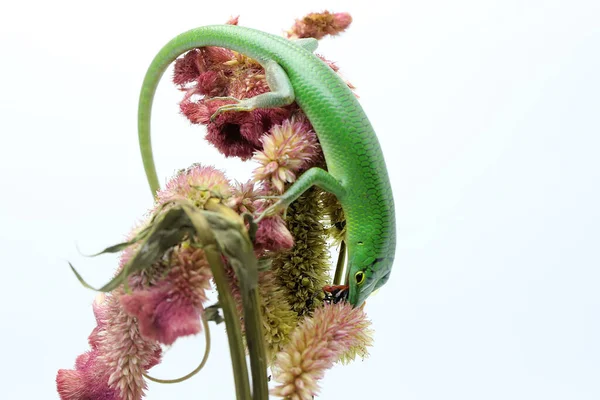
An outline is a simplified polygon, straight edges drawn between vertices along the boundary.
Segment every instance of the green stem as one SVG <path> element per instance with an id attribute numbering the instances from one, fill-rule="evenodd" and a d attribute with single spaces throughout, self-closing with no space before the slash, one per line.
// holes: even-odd
<path id="1" fill-rule="evenodd" d="M 245 356 L 239 319 L 233 299 L 229 290 L 229 287 L 220 253 L 212 246 L 205 246 L 204 248 L 207 259 L 210 263 L 215 283 L 217 287 L 219 303 L 223 310 L 231 355 L 234 378 L 236 389 L 236 398 L 239 400 L 247 400 L 252 398 L 248 378 L 248 371 Z"/>
<path id="2" fill-rule="evenodd" d="M 342 240 L 340 246 L 339 254 L 338 258 L 334 277 L 333 282 L 334 285 L 340 285 L 342 281 L 343 275 L 346 256 L 346 246 L 345 241 Z"/>
<path id="3" fill-rule="evenodd" d="M 244 321 L 246 329 L 246 340 L 250 359 L 253 387 L 253 400 L 268 400 L 267 364 L 264 337 L 261 327 L 262 318 L 260 313 L 259 296 L 258 288 L 256 285 L 253 289 L 249 290 L 242 289 L 242 300 L 244 312 Z"/>
<path id="4" fill-rule="evenodd" d="M 163 379 L 155 378 L 147 374 L 143 373 L 144 377 L 145 377 L 149 380 L 157 383 L 166 384 L 180 383 L 192 377 L 198 373 L 205 365 L 208 359 L 210 352 L 211 343 L 210 328 L 206 317 L 203 313 L 202 318 L 203 325 L 205 332 L 205 346 L 206 346 L 204 355 L 199 365 L 192 371 L 186 375 L 182 377 L 175 379 Z"/>

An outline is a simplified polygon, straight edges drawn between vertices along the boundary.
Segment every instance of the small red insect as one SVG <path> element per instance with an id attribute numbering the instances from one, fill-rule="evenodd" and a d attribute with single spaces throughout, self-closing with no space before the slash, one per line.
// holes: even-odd
<path id="1" fill-rule="evenodd" d="M 323 287 L 323 291 L 325 292 L 325 297 L 324 302 L 331 304 L 336 304 L 342 301 L 346 301 L 348 297 L 349 291 L 349 285 L 328 285 Z"/>

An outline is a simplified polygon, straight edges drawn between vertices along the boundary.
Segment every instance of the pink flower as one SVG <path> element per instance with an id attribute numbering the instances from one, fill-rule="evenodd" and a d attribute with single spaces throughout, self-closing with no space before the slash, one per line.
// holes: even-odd
<path id="1" fill-rule="evenodd" d="M 245 183 L 241 183 L 237 182 L 234 184 L 232 197 L 230 199 L 227 204 L 232 209 L 240 214 L 247 213 L 254 213 L 257 208 L 256 202 L 263 202 L 263 200 L 259 200 L 257 196 L 262 196 L 266 194 L 266 191 L 261 187 L 257 188 L 254 181 L 251 180 Z"/>
<path id="2" fill-rule="evenodd" d="M 195 49 L 188 52 L 182 57 L 176 60 L 174 67 L 174 71 L 173 82 L 182 89 L 193 86 L 202 74 L 210 71 L 219 72 L 225 62 L 229 61 L 234 57 L 234 53 L 230 50 L 218 47 L 207 46 L 199 49 Z M 199 94 L 208 94 L 204 92 L 198 91 Z"/>
<path id="3" fill-rule="evenodd" d="M 352 21 L 351 15 L 347 13 L 331 13 L 327 11 L 320 13 L 311 13 L 299 20 L 297 20 L 291 30 L 287 32 L 289 38 L 307 38 L 311 37 L 316 39 L 320 39 L 327 35 L 336 35 L 348 28 Z"/>
<path id="4" fill-rule="evenodd" d="M 233 51 L 216 47 L 204 47 L 204 48 L 192 50 L 176 61 L 173 81 L 186 93 L 180 104 L 180 110 L 192 123 L 208 125 L 206 139 L 227 157 L 239 157 L 244 160 L 249 159 L 254 151 L 263 148 L 259 138 L 272 127 L 290 116 L 295 106 L 289 106 L 284 108 L 260 109 L 248 112 L 227 112 L 220 115 L 212 122 L 210 118 L 220 106 L 230 103 L 221 100 L 208 101 L 210 97 L 225 96 L 241 99 L 250 98 L 269 91 L 264 70 L 261 65 L 254 60 Z M 206 96 L 199 101 L 197 95 Z M 230 23 L 237 23 L 235 19 Z"/>
<path id="5" fill-rule="evenodd" d="M 279 215 L 264 218 L 259 222 L 255 240 L 255 248 L 257 252 L 264 251 L 262 250 L 276 251 L 287 250 L 292 248 L 294 244 L 294 238 L 287 228 L 285 222 Z"/>
<path id="6" fill-rule="evenodd" d="M 320 55 L 317 55 L 320 59 L 326 63 L 330 68 L 340 76 L 351 90 L 354 91 L 356 88 L 352 83 L 345 79 L 339 71 L 340 68 L 339 68 L 335 62 L 331 61 Z M 355 93 L 354 92 L 355 97 L 359 98 L 359 96 Z"/>
<path id="7" fill-rule="evenodd" d="M 118 300 L 119 293 L 115 293 L 105 296 L 101 294 L 93 306 L 98 326 L 92 331 L 89 340 L 92 350 L 77 357 L 74 370 L 59 370 L 56 379 L 58 392 L 62 400 L 138 400 L 142 398 L 146 385 L 142 374 L 160 361 L 161 349 L 157 342 L 147 340 L 141 337 L 134 319 L 125 314 Z"/>
<path id="8" fill-rule="evenodd" d="M 202 100 L 198 102 L 183 102 L 179 105 L 183 113 L 192 123 L 207 124 L 207 132 L 206 139 L 227 157 L 239 157 L 243 160 L 249 159 L 255 151 L 262 148 L 260 137 L 274 125 L 279 124 L 290 116 L 291 112 L 288 108 L 258 109 L 252 111 L 226 112 L 219 115 L 211 123 L 210 118 L 219 107 L 230 102 L 217 100 L 213 101 Z"/>
<path id="9" fill-rule="evenodd" d="M 87 352 L 77 357 L 75 370 L 59 370 L 56 380 L 59 395 L 62 400 L 86 400 L 90 399 L 99 400 L 118 400 L 123 399 L 118 390 L 107 385 L 108 380 L 104 377 L 99 379 L 96 375 L 96 371 L 102 370 L 102 366 L 98 366 L 98 351 Z"/>
<path id="10" fill-rule="evenodd" d="M 204 205 L 209 198 L 214 197 L 221 199 L 229 198 L 231 195 L 231 190 L 230 183 L 223 172 L 211 166 L 203 166 L 198 163 L 186 169 L 178 172 L 167 184 L 165 188 L 157 193 L 157 204 L 161 205 L 174 200 L 184 198 L 193 202 L 198 208 L 204 208 Z"/>
<path id="11" fill-rule="evenodd" d="M 307 120 L 303 119 L 285 120 L 281 125 L 277 125 L 272 128 L 269 134 L 262 137 L 263 149 L 255 153 L 253 159 L 261 164 L 254 172 L 254 180 L 259 181 L 268 181 L 279 193 L 283 193 L 285 183 L 290 183 L 296 180 L 296 175 L 317 159 L 319 148 L 316 136 Z"/>
<path id="12" fill-rule="evenodd" d="M 279 384 L 271 391 L 272 395 L 301 400 L 311 400 L 319 391 L 318 381 L 323 377 L 325 372 L 347 352 L 358 346 L 365 347 L 371 344 L 370 330 L 368 328 L 370 324 L 362 308 L 354 308 L 346 302 L 336 304 L 327 304 L 315 311 L 312 318 L 307 318 L 292 332 L 290 342 L 277 354 L 273 371 L 275 379 Z"/>
<path id="13" fill-rule="evenodd" d="M 154 340 L 170 346 L 178 337 L 196 334 L 201 330 L 200 318 L 203 311 L 203 303 L 207 300 L 206 291 L 211 288 L 210 280 L 212 275 L 209 265 L 205 258 L 203 250 L 184 244 L 173 251 L 169 263 L 167 276 L 155 285 L 143 290 L 137 290 L 130 294 L 123 295 L 120 299 L 124 309 L 128 314 L 137 318 L 140 332 L 145 339 Z"/>
<path id="14" fill-rule="evenodd" d="M 176 85 L 180 86 L 184 86 L 195 81 L 198 77 L 200 73 L 199 66 L 197 61 L 199 49 L 195 49 L 187 53 L 182 57 L 176 60 L 174 66 L 174 72 L 173 81 Z"/>
<path id="15" fill-rule="evenodd" d="M 259 255 L 265 250 L 274 251 L 286 250 L 292 248 L 294 243 L 294 238 L 287 228 L 285 222 L 279 215 L 265 217 L 258 223 L 258 227 L 255 238 L 254 246 L 256 254 Z M 257 198 L 266 194 L 267 190 L 262 186 L 257 189 L 255 181 L 249 181 L 243 184 L 237 183 L 234 187 L 233 194 L 227 205 L 240 214 L 244 213 L 259 214 L 267 205 L 264 199 Z"/>
<path id="16" fill-rule="evenodd" d="M 239 19 L 239 15 L 237 16 L 231 16 L 227 22 L 226 23 L 226 24 L 233 25 L 238 25 Z"/>

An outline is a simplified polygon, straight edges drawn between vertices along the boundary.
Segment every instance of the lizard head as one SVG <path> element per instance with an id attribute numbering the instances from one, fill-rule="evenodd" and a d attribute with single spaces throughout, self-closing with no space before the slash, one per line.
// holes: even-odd
<path id="1" fill-rule="evenodd" d="M 353 307 L 357 307 L 361 305 L 371 293 L 378 289 L 387 282 L 393 260 L 389 258 L 385 258 L 365 259 L 363 262 L 359 262 L 359 258 L 350 256 L 348 267 L 347 283 L 349 288 L 348 300 Z"/>

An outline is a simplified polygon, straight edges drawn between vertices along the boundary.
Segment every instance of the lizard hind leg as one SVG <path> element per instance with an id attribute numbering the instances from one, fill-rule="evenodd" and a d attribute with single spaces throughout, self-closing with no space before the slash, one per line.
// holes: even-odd
<path id="1" fill-rule="evenodd" d="M 211 121 L 215 119 L 220 113 L 234 111 L 251 111 L 258 108 L 275 108 L 290 105 L 295 99 L 293 87 L 286 73 L 282 67 L 273 60 L 267 60 L 261 62 L 265 72 L 267 83 L 271 91 L 246 99 L 236 99 L 231 97 L 219 98 L 214 99 L 223 99 L 236 101 L 235 103 L 224 105 L 218 108 L 211 117 Z"/>
<path id="2" fill-rule="evenodd" d="M 305 192 L 313 186 L 317 186 L 324 190 L 333 194 L 340 200 L 344 195 L 346 191 L 340 182 L 334 177 L 326 171 L 317 167 L 312 167 L 304 173 L 280 196 L 275 196 L 278 200 L 272 205 L 262 212 L 255 221 L 258 222 L 267 215 L 271 215 L 280 210 L 287 210 L 287 207 Z"/>
<path id="3" fill-rule="evenodd" d="M 298 38 L 300 39 L 296 39 L 292 40 L 293 43 L 313 53 L 317 50 L 318 46 L 318 40 L 314 38 Z"/>

